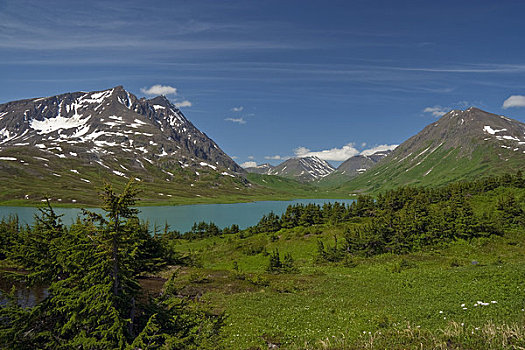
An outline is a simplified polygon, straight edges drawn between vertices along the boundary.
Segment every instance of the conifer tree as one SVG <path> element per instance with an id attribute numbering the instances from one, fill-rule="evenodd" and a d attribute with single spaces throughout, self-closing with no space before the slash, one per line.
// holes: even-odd
<path id="1" fill-rule="evenodd" d="M 145 226 L 138 220 L 135 206 L 137 190 L 130 181 L 121 194 L 115 193 L 110 185 L 106 184 L 101 195 L 105 216 L 87 211 L 69 228 L 64 227 L 50 206 L 42 211 L 32 232 L 24 237 L 19 247 L 26 247 L 12 257 L 30 271 L 28 278 L 37 277 L 50 283 L 47 297 L 35 306 L 25 309 L 18 306 L 13 295 L 10 302 L 0 307 L 0 343 L 10 349 L 136 349 L 140 348 L 155 349 L 159 348 L 174 349 L 199 348 L 202 340 L 209 341 L 223 320 L 202 312 L 195 312 L 187 308 L 183 300 L 168 292 L 158 299 L 139 298 L 141 290 L 136 276 L 145 271 L 153 271 L 160 266 L 161 251 Z M 214 329 L 205 335 L 200 329 Z"/>

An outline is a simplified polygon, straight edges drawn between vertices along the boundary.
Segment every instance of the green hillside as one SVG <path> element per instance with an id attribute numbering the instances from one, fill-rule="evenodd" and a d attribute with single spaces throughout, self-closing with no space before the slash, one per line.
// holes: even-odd
<path id="1" fill-rule="evenodd" d="M 339 189 L 326 186 L 320 186 L 313 182 L 301 182 L 291 179 L 274 175 L 266 175 L 251 173 L 249 173 L 246 178 L 252 183 L 273 191 L 274 191 L 275 196 L 291 196 L 294 198 L 348 198 L 352 197 L 343 188 Z"/>
<path id="2" fill-rule="evenodd" d="M 475 179 L 480 176 L 495 175 L 524 169 L 525 163 L 525 124 L 512 119 L 473 108 L 463 111 L 453 110 L 401 144 L 390 154 L 364 173 L 344 184 L 335 185 L 336 190 L 359 193 L 377 193 L 378 191 L 406 185 L 428 186 L 445 184 L 454 181 Z"/>
<path id="3" fill-rule="evenodd" d="M 426 156 L 420 158 L 416 156 L 428 148 L 423 146 L 407 158 L 400 160 L 388 158 L 365 173 L 343 184 L 334 186 L 335 190 L 357 193 L 374 193 L 406 185 L 430 186 L 447 184 L 454 181 L 475 179 L 480 176 L 493 175 L 516 171 L 523 168 L 525 164 L 525 157 L 510 150 L 503 149 L 497 153 L 492 145 L 480 145 L 469 155 L 464 155 L 461 149 L 445 149 L 442 145 Z"/>

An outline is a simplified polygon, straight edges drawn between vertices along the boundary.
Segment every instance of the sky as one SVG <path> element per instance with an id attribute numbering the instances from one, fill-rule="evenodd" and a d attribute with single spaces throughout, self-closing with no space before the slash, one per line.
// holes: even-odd
<path id="1" fill-rule="evenodd" d="M 140 98 L 163 94 L 179 107 L 187 118 L 240 164 L 279 163 L 292 156 L 316 155 L 336 165 L 350 156 L 391 148 L 407 139 L 451 109 L 464 109 L 473 106 L 525 122 L 525 1 L 485 0 L 440 1 L 310 0 L 218 1 L 49 1 L 0 0 L 0 103 L 21 99 L 55 95 L 66 92 L 102 90 L 120 85 Z"/>

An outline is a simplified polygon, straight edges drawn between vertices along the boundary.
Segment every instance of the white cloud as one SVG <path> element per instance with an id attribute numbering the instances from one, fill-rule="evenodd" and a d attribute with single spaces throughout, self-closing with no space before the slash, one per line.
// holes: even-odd
<path id="1" fill-rule="evenodd" d="M 340 148 L 333 148 L 328 150 L 316 151 L 312 151 L 305 147 L 300 147 L 294 150 L 295 155 L 298 157 L 302 157 L 315 156 L 321 159 L 329 161 L 329 160 L 336 161 L 344 161 L 353 156 L 359 154 L 359 151 L 354 147 L 354 143 L 350 143 Z"/>
<path id="2" fill-rule="evenodd" d="M 228 121 L 240 124 L 246 124 L 246 122 L 242 117 L 240 118 L 226 118 L 225 121 Z"/>
<path id="3" fill-rule="evenodd" d="M 244 168 L 252 167 L 256 167 L 257 165 L 258 164 L 254 161 L 249 161 L 245 162 L 239 165 Z"/>
<path id="4" fill-rule="evenodd" d="M 398 145 L 389 145 L 383 144 L 385 145 L 381 145 L 368 149 L 364 150 L 359 154 L 361 155 L 368 156 L 373 154 L 377 152 L 390 150 L 394 150 Z"/>
<path id="5" fill-rule="evenodd" d="M 167 85 L 163 85 L 157 84 L 155 85 L 154 85 L 149 88 L 141 88 L 140 91 L 145 94 L 148 95 L 176 95 L 177 93 L 177 89 L 173 87 Z"/>
<path id="6" fill-rule="evenodd" d="M 185 107 L 191 107 L 192 105 L 193 104 L 189 101 L 187 100 L 183 100 L 185 101 L 175 102 L 175 106 L 178 108 Z"/>
<path id="7" fill-rule="evenodd" d="M 263 158 L 270 160 L 280 160 L 284 158 L 279 155 L 275 155 L 273 156 L 266 156 Z"/>
<path id="8" fill-rule="evenodd" d="M 251 155 L 247 157 L 249 158 L 248 159 L 252 160 L 256 158 L 255 157 Z"/>
<path id="9" fill-rule="evenodd" d="M 231 156 L 231 158 L 235 160 L 236 159 L 238 159 L 238 156 Z"/>
<path id="10" fill-rule="evenodd" d="M 426 107 L 423 111 L 425 113 L 430 113 L 435 117 L 440 117 L 447 113 L 449 110 L 448 108 L 439 106 L 435 105 L 437 106 L 430 107 Z"/>
<path id="11" fill-rule="evenodd" d="M 240 107 L 233 107 L 231 110 L 231 111 L 236 112 L 240 112 L 244 110 L 244 107 L 242 106 L 238 106 Z"/>
<path id="12" fill-rule="evenodd" d="M 521 95 L 512 95 L 504 101 L 503 106 L 504 109 L 506 109 L 514 107 L 525 107 L 525 96 Z"/>

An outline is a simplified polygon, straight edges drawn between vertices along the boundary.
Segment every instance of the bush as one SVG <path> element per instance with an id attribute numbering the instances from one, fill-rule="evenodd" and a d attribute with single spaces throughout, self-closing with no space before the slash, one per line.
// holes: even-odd
<path id="1" fill-rule="evenodd" d="M 274 273 L 292 273 L 299 272 L 297 268 L 294 264 L 294 259 L 290 253 L 285 254 L 282 260 L 281 260 L 278 249 L 275 249 L 270 255 L 269 260 L 269 264 L 267 268 L 267 272 Z"/>

